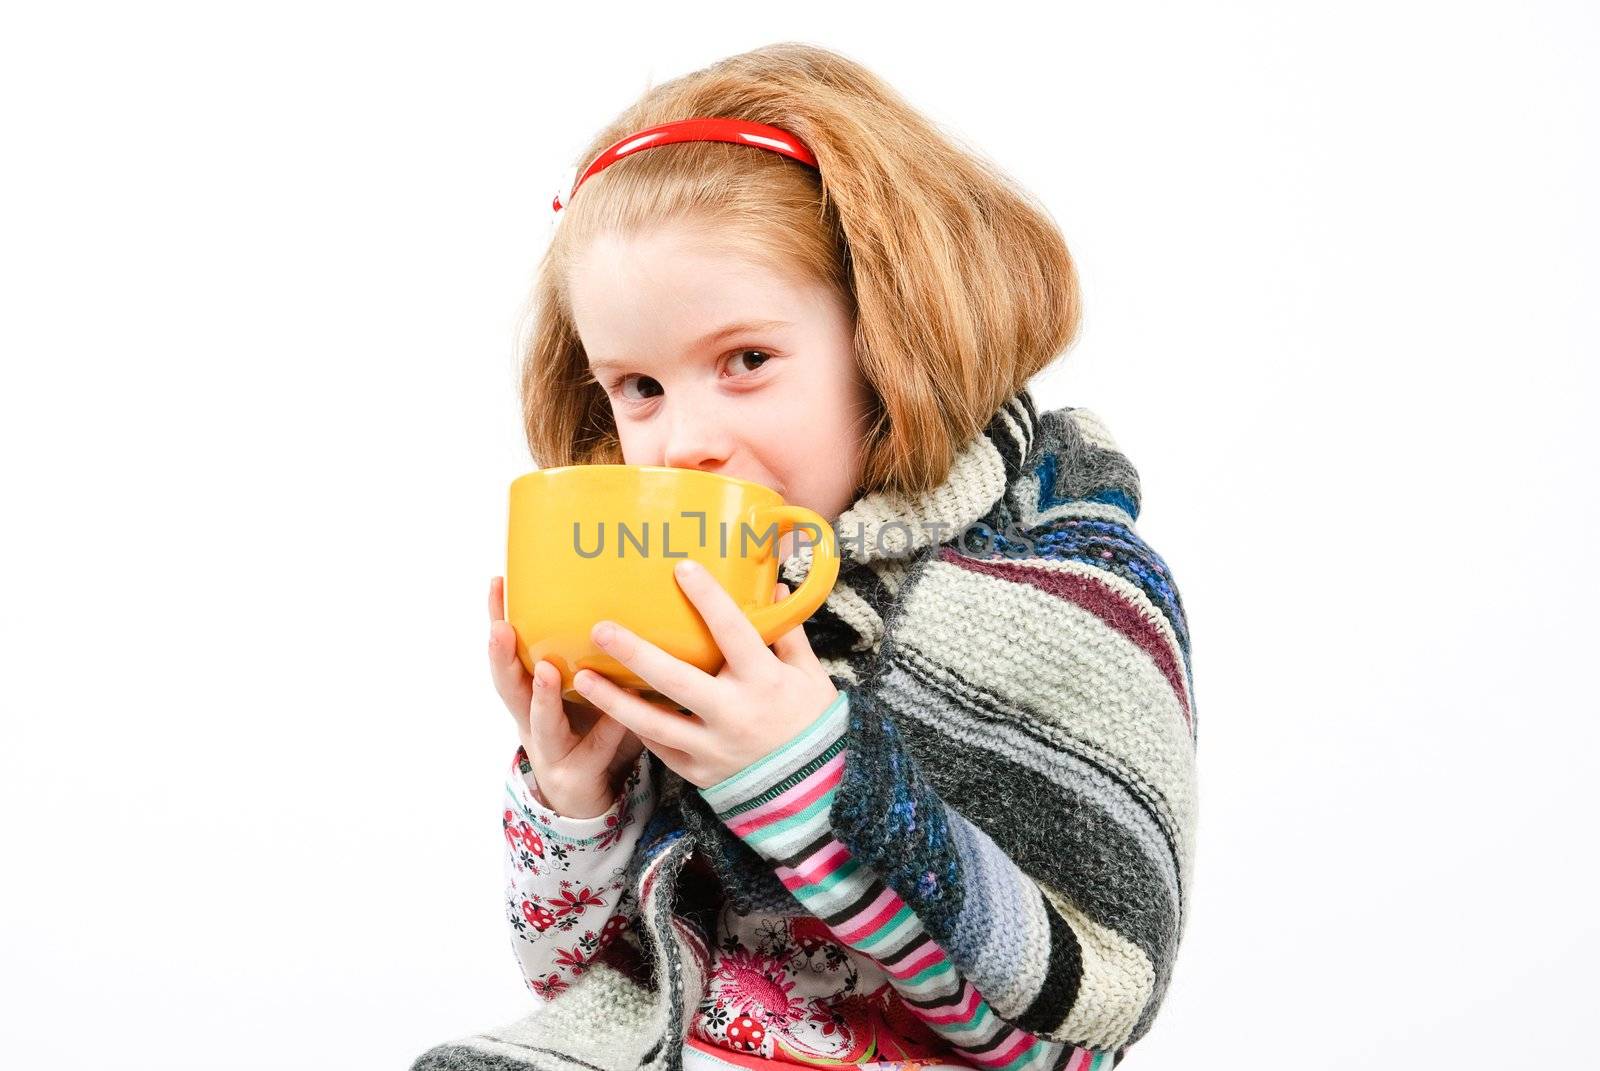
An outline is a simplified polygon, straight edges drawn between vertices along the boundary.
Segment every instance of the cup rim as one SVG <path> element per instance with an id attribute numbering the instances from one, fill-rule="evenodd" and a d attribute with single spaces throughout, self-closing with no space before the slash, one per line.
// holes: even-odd
<path id="1" fill-rule="evenodd" d="M 777 491 L 756 481 L 700 470 L 670 466 L 648 465 L 635 465 L 619 463 L 597 463 L 558 466 L 536 469 L 513 479 L 513 485 L 523 481 L 546 476 L 555 476 L 581 469 L 628 469 L 644 474 L 672 474 L 675 478 L 700 477 L 742 485 L 754 492 L 762 493 L 783 500 Z"/>

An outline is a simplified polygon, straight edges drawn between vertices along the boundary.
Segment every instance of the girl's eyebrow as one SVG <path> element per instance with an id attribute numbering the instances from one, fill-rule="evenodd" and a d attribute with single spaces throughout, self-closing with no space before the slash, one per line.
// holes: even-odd
<path id="1" fill-rule="evenodd" d="M 795 326 L 791 322 L 772 319 L 762 319 L 731 322 L 703 336 L 694 344 L 694 348 L 703 348 L 721 341 L 731 336 L 743 333 L 749 333 Z M 607 359 L 591 360 L 590 367 L 597 371 L 624 367 L 631 362 Z"/>

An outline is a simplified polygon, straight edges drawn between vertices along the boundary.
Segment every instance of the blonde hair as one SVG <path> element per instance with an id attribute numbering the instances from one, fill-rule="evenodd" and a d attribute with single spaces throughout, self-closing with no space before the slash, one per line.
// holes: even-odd
<path id="1" fill-rule="evenodd" d="M 994 166 L 950 138 L 866 68 L 834 52 L 802 43 L 782 42 L 739 54 L 652 88 L 594 137 L 575 163 L 580 170 L 616 140 L 649 126 L 689 117 L 734 117 L 780 127 L 799 137 L 817 158 L 819 170 L 752 147 L 716 142 L 680 143 L 634 153 L 586 182 L 567 208 L 540 266 L 525 314 L 521 392 L 526 438 L 538 466 L 622 462 L 608 400 L 592 376 L 571 312 L 567 284 L 574 258 L 599 234 L 634 235 L 671 223 L 712 228 L 721 245 L 786 274 L 797 273 L 835 288 L 853 313 L 856 362 L 876 401 L 867 432 L 861 490 L 919 495 L 945 481 L 958 448 L 980 433 L 997 409 L 1076 339 L 1082 303 L 1074 263 L 1049 213 Z"/>

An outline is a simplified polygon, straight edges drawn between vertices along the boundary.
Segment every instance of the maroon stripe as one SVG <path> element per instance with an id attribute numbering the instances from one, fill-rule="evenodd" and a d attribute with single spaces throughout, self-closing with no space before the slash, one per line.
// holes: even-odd
<path id="1" fill-rule="evenodd" d="M 1163 634 L 1137 607 L 1104 582 L 1086 574 L 1037 568 L 1013 562 L 971 559 L 948 547 L 940 551 L 941 559 L 966 570 L 1030 585 L 1087 609 L 1150 655 L 1177 695 L 1187 724 L 1192 722 L 1180 668 Z"/>

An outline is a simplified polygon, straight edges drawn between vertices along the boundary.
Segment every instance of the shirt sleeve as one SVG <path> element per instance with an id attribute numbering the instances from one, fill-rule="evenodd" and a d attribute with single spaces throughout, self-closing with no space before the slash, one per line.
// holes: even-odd
<path id="1" fill-rule="evenodd" d="M 913 757 L 896 741 L 871 756 L 878 777 L 912 790 L 894 793 L 885 824 L 874 830 L 846 830 L 833 813 L 849 751 L 852 701 L 861 702 L 861 693 L 847 687 L 813 723 L 785 745 L 718 784 L 700 791 L 730 830 L 772 864 L 786 888 L 844 944 L 879 963 L 908 1008 L 978 1068 L 1098 1070 L 1112 1066 L 1115 1054 L 1050 1038 L 1019 1024 L 1021 1010 L 1044 993 L 1051 1000 L 1126 1000 L 1128 994 L 1084 992 L 1081 964 L 1050 955 L 1051 940 L 1078 953 L 1077 941 L 1059 929 L 1067 924 L 1047 909 L 1041 889 L 981 831 L 936 796 L 915 772 Z M 968 912 L 959 929 L 940 917 L 936 901 L 924 896 L 903 897 L 865 857 L 871 840 L 898 826 L 900 833 L 924 829 L 941 849 L 920 857 L 926 869 L 910 878 L 924 895 L 955 879 L 966 883 Z M 984 941 L 989 929 L 1023 934 L 1022 942 Z M 1027 949 L 1029 954 L 1007 959 L 992 955 L 994 947 Z M 998 1015 L 996 1005 L 1003 1002 L 1013 1016 Z"/>
<path id="2" fill-rule="evenodd" d="M 543 999 L 552 1000 L 565 990 L 611 942 L 624 934 L 631 920 L 622 877 L 643 829 L 654 811 L 656 796 L 646 755 L 642 750 L 612 807 L 602 815 L 582 819 L 567 817 L 550 810 L 538 790 L 527 755 L 519 745 L 507 774 L 502 819 L 505 838 L 506 907 L 513 948 L 527 988 Z"/>

